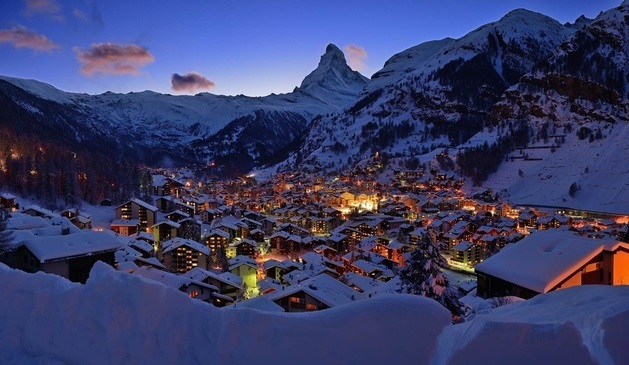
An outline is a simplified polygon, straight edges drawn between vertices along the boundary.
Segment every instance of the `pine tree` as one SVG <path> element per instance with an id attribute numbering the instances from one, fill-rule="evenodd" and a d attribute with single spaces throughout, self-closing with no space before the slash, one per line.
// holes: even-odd
<path id="1" fill-rule="evenodd" d="M 11 242 L 12 244 L 13 236 L 12 231 L 7 229 L 8 219 L 10 215 L 9 211 L 1 206 L 0 207 L 0 254 L 11 251 L 12 249 Z"/>
<path id="2" fill-rule="evenodd" d="M 404 267 L 400 270 L 399 275 L 401 283 L 400 292 L 411 294 L 420 295 L 434 299 L 440 303 L 450 311 L 454 318 L 458 320 L 462 314 L 461 304 L 458 299 L 456 294 L 456 290 L 450 286 L 446 277 L 442 274 L 441 270 L 448 267 L 447 260 L 442 256 L 443 244 L 435 239 L 429 232 L 423 236 L 416 249 L 412 251 L 409 259 Z"/>

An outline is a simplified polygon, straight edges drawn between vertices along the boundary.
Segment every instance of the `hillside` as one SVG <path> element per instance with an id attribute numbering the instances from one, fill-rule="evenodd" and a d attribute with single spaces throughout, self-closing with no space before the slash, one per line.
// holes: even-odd
<path id="1" fill-rule="evenodd" d="M 491 127 L 477 137 L 481 141 L 494 132 L 494 138 L 511 133 L 512 128 L 523 121 L 527 123 L 531 137 L 526 146 L 509 154 L 514 162 L 503 163 L 498 171 L 483 184 L 499 190 L 506 189 L 514 202 L 566 206 L 587 209 L 626 213 L 629 193 L 626 187 L 629 177 L 626 164 L 627 138 L 629 131 L 629 82 L 627 78 L 629 67 L 629 3 L 625 2 L 620 6 L 603 13 L 593 21 L 576 32 L 559 47 L 554 55 L 537 66 L 516 85 L 508 90 L 500 101 L 493 107 L 490 118 Z M 573 184 L 580 188 L 575 194 L 569 195 L 569 188 Z"/>
<path id="2" fill-rule="evenodd" d="M 575 26 L 561 24 L 547 16 L 518 8 L 497 21 L 483 26 L 458 39 L 446 39 L 423 43 L 392 56 L 380 71 L 376 72 L 356 103 L 342 112 L 315 120 L 298 152 L 293 155 L 286 166 L 297 164 L 326 169 L 339 164 L 350 165 L 378 152 L 397 157 L 406 157 L 423 155 L 439 147 L 454 147 L 466 141 L 483 128 L 493 105 L 500 100 L 501 95 L 537 64 L 551 56 L 556 47 L 575 31 Z"/>
<path id="3" fill-rule="evenodd" d="M 252 167 L 268 163 L 267 159 L 302 134 L 310 120 L 317 115 L 337 111 L 353 102 L 368 80 L 348 67 L 343 54 L 335 45 L 329 44 L 317 67 L 292 93 L 262 97 L 225 96 L 202 93 L 192 96 L 159 94 L 151 91 L 123 94 L 107 93 L 96 95 L 67 93 L 39 81 L 0 77 L 0 98 L 4 105 L 3 110 L 18 109 L 33 116 L 39 125 L 33 128 L 35 133 L 39 130 L 68 130 L 66 138 L 81 144 L 92 143 L 116 146 L 118 154 L 132 154 L 138 162 L 161 165 L 187 162 L 206 163 L 213 160 L 235 162 L 227 174 L 248 172 Z M 0 123 L 9 123 L 12 116 L 0 113 Z"/>

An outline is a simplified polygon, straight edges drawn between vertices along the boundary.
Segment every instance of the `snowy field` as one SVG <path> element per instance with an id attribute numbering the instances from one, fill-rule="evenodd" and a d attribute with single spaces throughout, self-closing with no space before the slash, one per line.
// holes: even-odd
<path id="1" fill-rule="evenodd" d="M 180 292 L 139 277 L 116 271 L 104 264 L 96 264 L 86 285 L 75 284 L 59 277 L 41 273 L 29 274 L 0 265 L 0 280 L 3 284 L 3 294 L 0 302 L 0 363 L 5 364 L 200 364 L 285 364 L 297 362 L 301 364 L 537 364 L 629 364 L 626 330 L 629 323 L 629 287 L 592 286 L 575 287 L 496 309 L 483 311 L 464 324 L 452 325 L 447 311 L 436 302 L 420 297 L 405 295 L 382 296 L 319 312 L 302 314 L 261 312 L 251 309 L 220 309 L 191 298 Z"/>

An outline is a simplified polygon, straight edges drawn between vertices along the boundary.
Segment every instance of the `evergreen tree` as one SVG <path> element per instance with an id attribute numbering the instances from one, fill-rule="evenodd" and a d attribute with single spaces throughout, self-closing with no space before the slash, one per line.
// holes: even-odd
<path id="1" fill-rule="evenodd" d="M 8 230 L 7 227 L 8 219 L 10 215 L 9 211 L 1 206 L 0 207 L 0 254 L 11 251 L 12 249 L 11 242 L 12 244 L 13 236 L 12 231 Z"/>
<path id="2" fill-rule="evenodd" d="M 416 249 L 412 251 L 410 257 L 405 266 L 400 270 L 399 275 L 401 283 L 400 292 L 411 294 L 420 295 L 434 299 L 451 311 L 453 318 L 458 320 L 462 314 L 461 304 L 458 299 L 456 291 L 450 286 L 446 277 L 442 274 L 441 270 L 448 267 L 447 260 L 442 256 L 443 244 L 435 239 L 429 232 L 423 236 Z"/>

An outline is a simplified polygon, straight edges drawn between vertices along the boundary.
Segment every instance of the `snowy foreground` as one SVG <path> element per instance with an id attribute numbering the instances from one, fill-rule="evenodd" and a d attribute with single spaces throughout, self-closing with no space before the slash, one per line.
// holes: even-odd
<path id="1" fill-rule="evenodd" d="M 261 312 L 244 308 L 216 308 L 188 297 L 177 291 L 113 269 L 103 264 L 96 264 L 86 285 L 74 284 L 54 275 L 22 273 L 0 264 L 0 280 L 3 292 L 0 301 L 0 363 L 57 364 L 73 363 L 132 364 L 136 363 L 165 364 L 261 364 L 298 362 L 302 364 L 545 364 L 549 363 L 594 364 L 629 364 L 629 348 L 625 330 L 629 325 L 629 287 L 588 286 L 568 289 L 480 314 L 463 324 L 451 325 L 449 313 L 436 302 L 424 298 L 404 295 L 382 296 L 315 313 L 294 314 Z"/>

